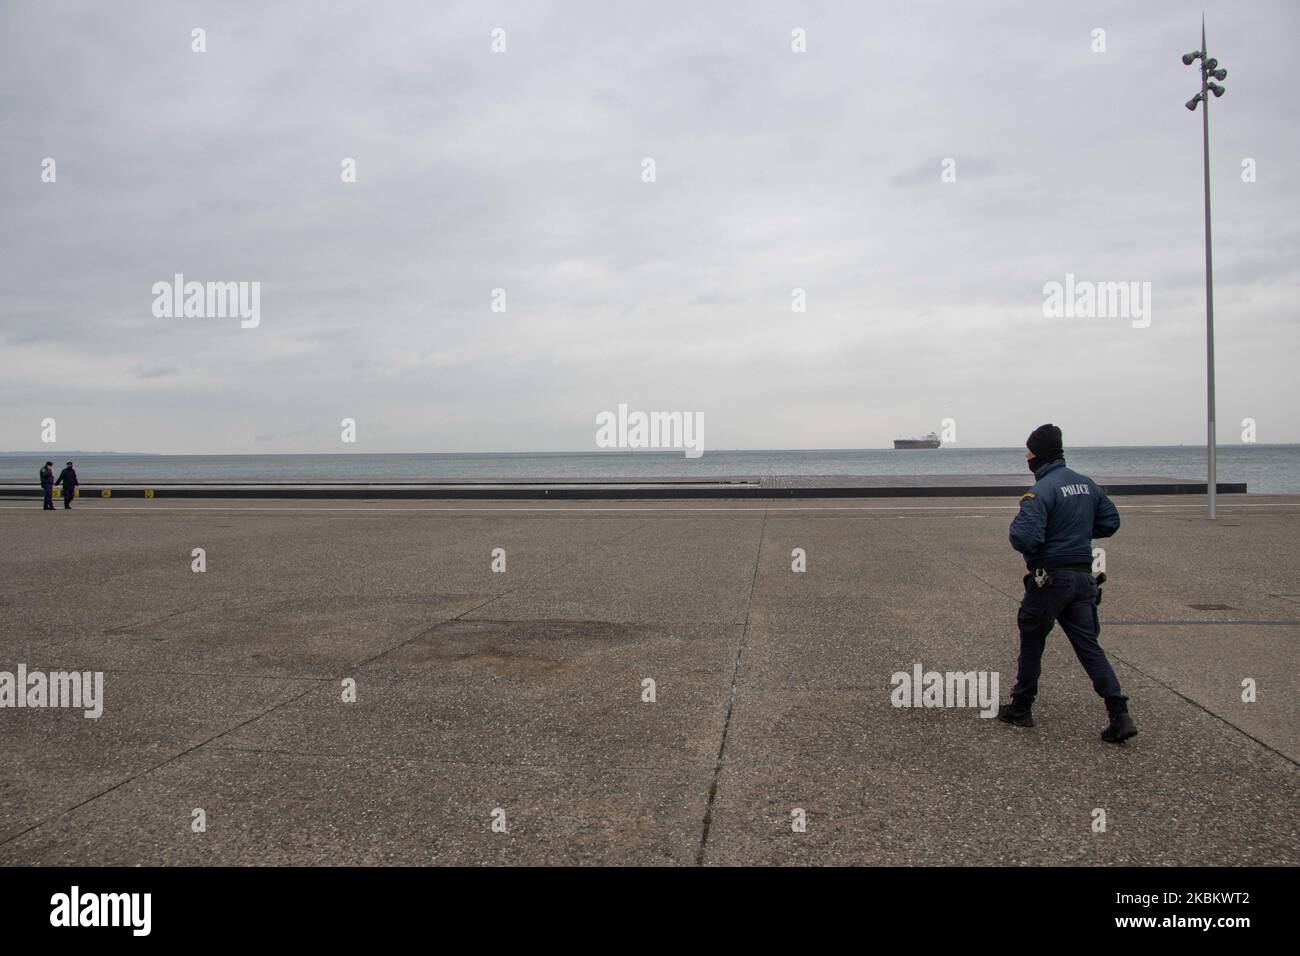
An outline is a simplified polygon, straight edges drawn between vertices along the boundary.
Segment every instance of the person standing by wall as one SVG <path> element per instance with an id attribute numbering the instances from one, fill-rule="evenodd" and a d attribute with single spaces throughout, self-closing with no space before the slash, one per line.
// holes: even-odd
<path id="1" fill-rule="evenodd" d="M 55 479 L 51 461 L 47 461 L 39 473 L 40 482 L 43 494 L 43 510 L 54 510 L 52 498 Z"/>
<path id="2" fill-rule="evenodd" d="M 61 472 L 55 484 L 62 486 L 62 495 L 64 503 L 64 509 L 70 509 L 79 482 L 72 461 L 68 461 L 65 468 Z"/>

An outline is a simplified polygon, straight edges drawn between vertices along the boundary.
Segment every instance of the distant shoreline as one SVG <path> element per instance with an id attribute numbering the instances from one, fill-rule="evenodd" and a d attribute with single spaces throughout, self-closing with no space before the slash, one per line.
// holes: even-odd
<path id="1" fill-rule="evenodd" d="M 515 457 L 616 457 L 630 455 L 649 457 L 681 457 L 681 451 L 661 449 L 625 449 L 557 451 L 380 451 L 284 452 L 142 452 L 94 451 L 75 449 L 53 452 L 48 449 L 32 451 L 0 451 L 2 457 L 84 456 L 155 458 L 211 458 L 368 456 Z M 896 449 L 891 446 L 851 447 L 708 449 L 703 454 L 826 454 L 886 451 L 914 451 L 918 449 Z M 1067 456 L 1071 450 L 1206 449 L 1206 444 L 1146 444 L 1080 445 L 1066 447 Z M 980 446 L 951 444 L 932 451 L 1023 452 L 1024 445 L 1000 446 Z M 1277 448 L 1300 447 L 1300 442 L 1219 442 L 1216 448 Z"/>

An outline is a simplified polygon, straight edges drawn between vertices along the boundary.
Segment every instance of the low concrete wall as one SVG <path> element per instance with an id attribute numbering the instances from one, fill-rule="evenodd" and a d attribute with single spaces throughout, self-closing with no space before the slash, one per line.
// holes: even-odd
<path id="1" fill-rule="evenodd" d="M 750 481 L 686 482 L 535 483 L 375 484 L 339 483 L 213 483 L 140 485 L 136 484 L 86 484 L 77 489 L 82 498 L 307 499 L 538 500 L 898 498 L 1019 497 L 1032 482 L 1016 484 L 982 479 L 978 476 L 929 476 L 922 478 L 867 478 L 829 483 L 827 479 L 762 479 Z M 1101 482 L 1109 495 L 1206 495 L 1205 482 L 1141 478 Z M 0 485 L 0 498 L 39 499 L 41 490 L 26 484 Z M 1222 482 L 1217 484 L 1218 494 L 1246 494 L 1246 483 Z"/>

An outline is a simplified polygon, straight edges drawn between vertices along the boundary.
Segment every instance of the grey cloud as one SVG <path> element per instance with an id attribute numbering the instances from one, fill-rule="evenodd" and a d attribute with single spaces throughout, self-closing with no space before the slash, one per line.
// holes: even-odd
<path id="1" fill-rule="evenodd" d="M 154 379 L 175 374 L 179 371 L 175 366 L 155 366 L 146 368 L 138 369 L 135 373 L 137 378 L 144 380 Z"/>
<path id="2" fill-rule="evenodd" d="M 964 408 L 964 442 L 1018 443 L 1023 427 L 999 416 L 1022 396 L 1026 369 L 1068 358 L 1061 395 L 1086 394 L 1096 430 L 1119 442 L 1199 441 L 1202 311 L 1199 121 L 1182 108 L 1192 74 L 1176 61 L 1198 34 L 1200 18 L 1176 1 L 1094 4 L 1087 16 L 1027 0 L 952 5 L 919 20 L 910 8 L 849 3 L 676 5 L 414 3 L 197 6 L 139 5 L 128 18 L 97 2 L 0 6 L 0 448 L 27 446 L 48 382 L 60 381 L 64 421 L 110 446 L 175 452 L 336 451 L 338 418 L 356 416 L 369 450 L 554 450 L 589 447 L 593 411 L 637 398 L 706 411 L 716 446 L 798 447 L 812 422 L 820 443 L 884 445 L 900 426 L 949 401 Z M 1300 194 L 1286 171 L 1300 144 L 1289 101 L 1300 70 L 1288 47 L 1300 17 L 1290 0 L 1269 0 L 1209 14 L 1211 44 L 1230 71 L 1228 96 L 1214 103 L 1216 283 L 1223 320 L 1220 396 L 1293 428 L 1300 386 L 1294 374 Z M 1144 338 L 1118 327 L 1043 323 L 1041 285 L 1064 275 L 1152 281 L 1158 317 Z M 262 326 L 152 317 L 150 285 L 172 276 L 262 282 Z M 208 28 L 209 54 L 189 53 L 191 20 Z M 1093 21 L 1108 25 L 1109 53 L 1087 51 Z M 506 26 L 510 52 L 490 54 L 488 29 Z M 58 158 L 58 183 L 39 182 L 41 157 Z M 1260 182 L 1240 182 L 1241 157 L 1259 160 Z M 791 27 L 808 29 L 808 53 L 790 52 Z M 809 312 L 790 312 L 791 288 L 807 289 Z M 941 184 L 939 162 L 955 157 L 959 182 Z M 342 158 L 357 159 L 358 183 L 339 182 Z M 640 182 L 640 160 L 657 159 L 658 182 Z M 508 312 L 489 310 L 494 287 L 507 289 Z"/>

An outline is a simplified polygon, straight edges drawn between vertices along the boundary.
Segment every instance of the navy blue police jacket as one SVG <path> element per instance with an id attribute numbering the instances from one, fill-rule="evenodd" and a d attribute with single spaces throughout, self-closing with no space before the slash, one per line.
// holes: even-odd
<path id="1" fill-rule="evenodd" d="M 1058 567 L 1073 564 L 1093 564 L 1092 539 L 1110 537 L 1120 528 L 1119 512 L 1105 493 L 1092 479 L 1066 467 L 1064 460 L 1058 459 L 1034 469 L 1035 484 L 1020 498 L 1019 510 L 1010 527 L 1010 543 L 1024 558 L 1029 569 Z"/>

